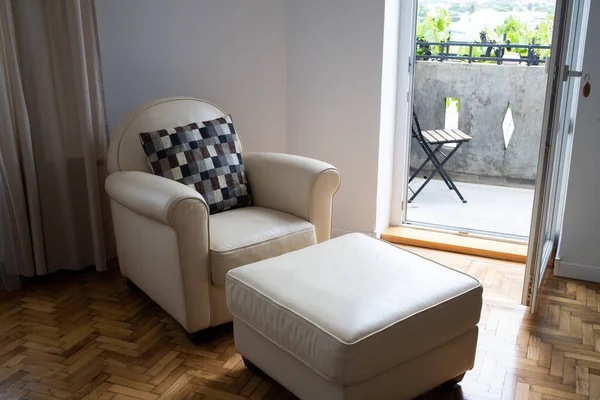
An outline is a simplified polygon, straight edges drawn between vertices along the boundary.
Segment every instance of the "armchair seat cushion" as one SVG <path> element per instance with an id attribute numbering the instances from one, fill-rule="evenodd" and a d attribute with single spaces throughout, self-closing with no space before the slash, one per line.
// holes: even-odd
<path id="1" fill-rule="evenodd" d="M 311 223 L 290 214 L 262 207 L 252 206 L 253 207 L 240 208 L 212 215 L 210 221 L 210 236 L 211 278 L 213 285 L 224 286 L 228 271 L 237 267 L 280 255 L 316 244 L 315 228 Z"/>

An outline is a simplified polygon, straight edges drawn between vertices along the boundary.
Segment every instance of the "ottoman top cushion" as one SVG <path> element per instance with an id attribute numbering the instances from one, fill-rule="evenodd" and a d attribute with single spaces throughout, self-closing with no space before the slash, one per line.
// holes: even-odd
<path id="1" fill-rule="evenodd" d="M 369 378 L 435 348 L 474 327 L 479 320 L 482 302 L 482 287 L 476 279 L 379 240 L 360 234 L 349 234 L 317 245 L 228 271 L 226 287 L 228 307 L 233 315 L 272 342 L 329 380 L 342 384 L 353 384 Z"/>

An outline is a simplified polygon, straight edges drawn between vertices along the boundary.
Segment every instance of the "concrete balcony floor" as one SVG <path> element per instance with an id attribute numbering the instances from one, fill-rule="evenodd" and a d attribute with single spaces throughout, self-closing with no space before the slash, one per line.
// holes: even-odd
<path id="1" fill-rule="evenodd" d="M 453 191 L 449 190 L 442 180 L 433 179 L 407 208 L 407 222 L 416 222 L 454 227 L 462 229 L 484 231 L 506 235 L 513 235 L 527 237 L 529 233 L 534 194 L 534 189 L 529 189 L 458 182 L 454 182 L 468 203 L 463 203 Z M 417 178 L 409 186 L 416 191 L 425 180 Z"/>

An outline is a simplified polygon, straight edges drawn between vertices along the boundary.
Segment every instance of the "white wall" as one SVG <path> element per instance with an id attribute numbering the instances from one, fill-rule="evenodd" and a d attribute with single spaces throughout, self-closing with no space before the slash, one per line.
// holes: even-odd
<path id="1" fill-rule="evenodd" d="M 287 7 L 287 107 L 287 150 L 291 153 L 320 159 L 328 162 L 340 169 L 342 177 L 341 187 L 336 197 L 334 211 L 334 234 L 355 231 L 371 232 L 375 231 L 379 144 L 383 38 L 384 26 L 384 0 L 287 0 Z"/>
<path id="2" fill-rule="evenodd" d="M 596 40 L 600 37 L 600 25 L 595 23 L 600 17 L 600 2 L 592 1 L 582 70 L 591 74 L 592 88 L 590 98 L 579 98 L 570 169 L 562 233 L 559 253 L 561 270 L 573 267 L 581 269 L 580 271 L 570 269 L 579 276 L 600 281 L 600 206 L 600 185 L 598 155 L 600 148 L 600 53 L 598 53 Z"/>
<path id="3" fill-rule="evenodd" d="M 384 0 L 244 0 L 96 0 L 97 15 L 108 118 L 111 130 L 129 110 L 158 97 L 184 95 L 203 98 L 219 105 L 232 114 L 237 127 L 241 132 L 245 150 L 286 152 L 321 159 L 341 169 L 342 184 L 334 202 L 334 235 L 355 230 L 370 233 L 387 227 L 391 200 L 395 99 L 395 65 L 398 0 L 387 0 L 393 9 L 387 22 L 387 48 L 391 51 L 386 60 L 386 75 L 389 81 L 382 100 L 382 58 L 384 42 Z M 380 141 L 380 122 L 385 139 Z M 378 169 L 379 161 L 387 165 Z"/>
<path id="4" fill-rule="evenodd" d="M 127 112 L 147 101 L 166 96 L 187 96 L 198 97 L 216 103 L 231 114 L 241 134 L 245 151 L 285 151 L 286 105 L 285 2 L 281 0 L 170 0 L 97 0 L 96 5 L 107 112 L 111 131 Z"/>

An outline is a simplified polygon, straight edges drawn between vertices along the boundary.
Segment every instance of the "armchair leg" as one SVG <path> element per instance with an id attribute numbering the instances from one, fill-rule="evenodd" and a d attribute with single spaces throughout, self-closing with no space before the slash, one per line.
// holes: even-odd
<path id="1" fill-rule="evenodd" d="M 214 338 L 214 332 L 211 328 L 207 328 L 202 330 L 191 333 L 188 332 L 187 335 L 190 341 L 195 345 L 199 345 L 205 343 L 210 342 L 211 339 Z"/>
<path id="2" fill-rule="evenodd" d="M 447 381 L 442 385 L 446 387 L 451 387 L 455 385 L 456 384 L 460 383 L 463 379 L 466 373 L 462 373 L 462 374 L 454 378 Z"/>
<path id="3" fill-rule="evenodd" d="M 232 329 L 232 322 L 215 327 L 210 327 L 205 329 L 190 333 L 191 332 L 186 332 L 189 339 L 194 345 L 198 345 L 209 342 L 217 336 L 217 333 Z M 126 285 L 129 290 L 133 292 L 138 292 L 143 293 L 143 291 L 132 281 L 128 278 L 126 278 Z"/>
<path id="4" fill-rule="evenodd" d="M 196 345 L 208 342 L 215 336 L 213 328 L 209 328 L 192 333 L 186 332 L 189 339 L 194 345 Z M 126 285 L 129 290 L 133 292 L 143 293 L 143 291 L 132 281 L 128 278 L 126 278 Z"/>
<path id="5" fill-rule="evenodd" d="M 190 333 L 186 332 L 189 339 L 193 344 L 198 345 L 210 342 L 217 337 L 222 337 L 224 334 L 232 332 L 233 328 L 232 321 L 218 326 L 209 327 L 205 329 Z"/>
<path id="6" fill-rule="evenodd" d="M 126 278 L 126 284 L 127 288 L 131 291 L 138 292 L 142 290 L 132 281 L 128 278 Z"/>

